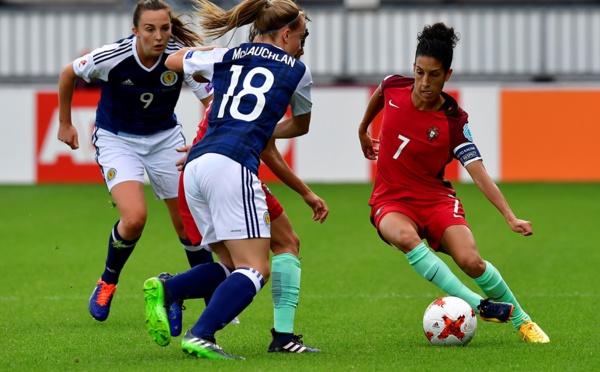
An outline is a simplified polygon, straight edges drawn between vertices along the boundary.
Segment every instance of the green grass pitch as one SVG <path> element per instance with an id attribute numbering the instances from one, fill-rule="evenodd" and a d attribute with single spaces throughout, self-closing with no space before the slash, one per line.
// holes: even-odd
<path id="1" fill-rule="evenodd" d="M 444 293 L 414 273 L 401 253 L 381 242 L 368 219 L 371 185 L 314 185 L 313 189 L 326 200 L 332 212 L 324 225 L 311 221 L 311 211 L 296 194 L 280 185 L 269 185 L 284 206 L 301 240 L 302 286 L 295 327 L 308 345 L 323 349 L 323 353 L 312 355 L 266 354 L 272 323 L 272 306 L 269 283 L 240 317 L 241 322 L 216 333 L 219 344 L 228 352 L 246 357 L 245 361 L 210 361 L 187 357 L 180 351 L 178 337 L 167 347 L 156 346 L 148 335 L 144 323 L 143 281 L 163 271 L 180 272 L 188 269 L 185 255 L 170 224 L 164 204 L 155 200 L 147 188 L 149 215 L 145 232 L 122 274 L 109 319 L 102 324 L 90 318 L 86 303 L 103 268 L 109 231 L 118 216 L 103 185 L 0 186 L 0 276 L 0 330 L 2 337 L 0 352 L 0 371 L 184 371 L 188 370 L 251 371 L 299 370 L 306 371 L 440 371 L 581 371 L 597 369 L 600 324 L 596 316 L 600 303 L 598 272 L 600 257 L 597 233 L 600 229 L 600 184 L 500 184 L 516 215 L 533 222 L 534 236 L 525 238 L 512 232 L 499 214 L 473 184 L 455 184 L 482 255 L 499 269 L 524 308 L 551 337 L 551 344 L 533 345 L 522 342 L 511 324 L 490 324 L 479 321 L 477 333 L 469 346 L 449 348 L 429 346 L 420 324 L 427 304 Z M 183 328 L 190 329 L 204 307 L 203 301 L 187 301 Z M 453 271 L 472 289 L 477 287 L 445 257 Z"/>

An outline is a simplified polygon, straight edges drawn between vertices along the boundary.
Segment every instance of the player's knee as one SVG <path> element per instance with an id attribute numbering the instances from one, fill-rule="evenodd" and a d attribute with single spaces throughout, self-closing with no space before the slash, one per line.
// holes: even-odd
<path id="1" fill-rule="evenodd" d="M 258 271 L 262 277 L 265 285 L 268 281 L 271 273 L 270 264 L 270 259 L 262 260 L 252 259 L 245 261 L 238 261 L 235 267 L 235 271 L 246 268 L 246 269 L 250 268 L 250 270 Z"/>
<path id="2" fill-rule="evenodd" d="M 292 252 L 296 257 L 299 255 L 300 245 L 300 240 L 298 236 L 294 233 L 294 242 L 293 246 L 294 248 L 294 252 Z"/>
<path id="3" fill-rule="evenodd" d="M 180 239 L 188 239 L 188 237 L 185 231 L 183 224 L 179 224 L 179 225 L 174 223 L 173 225 L 175 230 L 177 234 Z"/>
<path id="4" fill-rule="evenodd" d="M 469 277 L 474 278 L 480 277 L 485 272 L 486 265 L 483 259 L 477 254 L 473 254 L 466 256 L 457 261 L 457 263 L 459 266 Z"/>
<path id="5" fill-rule="evenodd" d="M 297 257 L 299 252 L 300 246 L 300 240 L 296 233 L 292 232 L 292 233 L 287 235 L 284 239 L 277 239 L 271 238 L 271 250 L 275 256 L 276 255 L 287 253 L 291 254 Z"/>
<path id="6" fill-rule="evenodd" d="M 267 262 L 267 265 L 263 267 L 257 269 L 261 274 L 263 278 L 264 284 L 265 284 L 269 281 L 271 272 L 269 264 L 269 262 Z"/>
<path id="7" fill-rule="evenodd" d="M 137 236 L 141 235 L 145 225 L 147 217 L 146 213 L 138 213 L 130 215 L 121 218 L 121 226 L 126 236 L 127 235 L 137 235 Z"/>
<path id="8" fill-rule="evenodd" d="M 283 253 L 288 253 L 292 254 L 297 257 L 300 249 L 300 240 L 296 233 L 291 233 L 289 241 L 287 245 L 286 243 L 287 249 L 287 251 Z"/>
<path id="9" fill-rule="evenodd" d="M 422 240 L 416 232 L 409 230 L 398 230 L 394 235 L 394 239 L 392 239 L 392 244 L 397 248 L 401 250 L 406 253 L 415 247 L 421 244 Z"/>

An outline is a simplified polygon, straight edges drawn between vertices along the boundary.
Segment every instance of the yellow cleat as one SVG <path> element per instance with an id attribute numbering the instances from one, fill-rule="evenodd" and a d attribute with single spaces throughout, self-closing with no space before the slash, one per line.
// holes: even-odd
<path id="1" fill-rule="evenodd" d="M 519 333 L 522 339 L 528 342 L 535 343 L 549 343 L 550 341 L 548 336 L 535 322 L 524 320 L 526 322 L 519 327 Z"/>

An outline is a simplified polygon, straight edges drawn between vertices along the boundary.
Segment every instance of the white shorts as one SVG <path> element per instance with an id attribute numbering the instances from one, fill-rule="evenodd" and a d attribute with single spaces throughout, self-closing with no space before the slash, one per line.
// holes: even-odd
<path id="1" fill-rule="evenodd" d="M 270 219 L 267 207 L 266 197 L 258 177 L 249 170 L 230 158 L 219 154 L 211 153 L 200 156 L 187 164 L 184 173 L 184 181 L 185 197 L 195 222 L 203 238 L 202 243 L 208 244 L 226 240 L 236 240 L 254 238 L 270 238 Z"/>
<path id="2" fill-rule="evenodd" d="M 158 200 L 176 198 L 178 194 L 178 183 L 180 172 L 177 168 L 176 164 L 184 155 L 175 149 L 185 146 L 185 139 L 181 130 L 181 124 L 173 128 L 150 135 L 136 135 L 125 133 L 114 134 L 101 128 L 95 127 L 92 141 L 96 149 L 96 159 L 101 168 L 103 176 L 110 192 L 115 185 L 125 181 L 135 181 L 144 182 L 144 171 L 146 171 L 155 196 Z"/>

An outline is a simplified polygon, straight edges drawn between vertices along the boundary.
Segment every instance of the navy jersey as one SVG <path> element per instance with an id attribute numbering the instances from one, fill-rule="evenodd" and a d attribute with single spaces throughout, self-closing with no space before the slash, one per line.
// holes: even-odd
<path id="1" fill-rule="evenodd" d="M 132 35 L 115 43 L 106 45 L 74 61 L 73 66 L 75 73 L 86 80 L 97 77 L 101 82 L 101 97 L 97 108 L 95 125 L 116 134 L 122 132 L 140 135 L 147 135 L 176 126 L 177 120 L 174 111 L 184 79 L 200 100 L 210 95 L 210 87 L 196 82 L 189 76 L 171 71 L 164 64 L 168 55 L 182 48 L 182 45 L 170 39 L 165 51 L 154 66 L 147 68 L 140 62 L 136 50 L 137 39 Z"/>
<path id="2" fill-rule="evenodd" d="M 190 74 L 200 74 L 212 82 L 214 90 L 214 99 L 209 118 L 208 130 L 203 139 L 193 146 L 187 158 L 188 162 L 206 153 L 216 153 L 229 157 L 257 174 L 260 161 L 259 156 L 266 146 L 278 122 L 284 115 L 289 104 L 295 117 L 311 111 L 312 105 L 310 94 L 313 79 L 307 66 L 278 47 L 269 44 L 255 43 L 246 43 L 232 49 L 218 48 L 208 51 L 189 51 L 184 58 L 184 72 Z"/>

